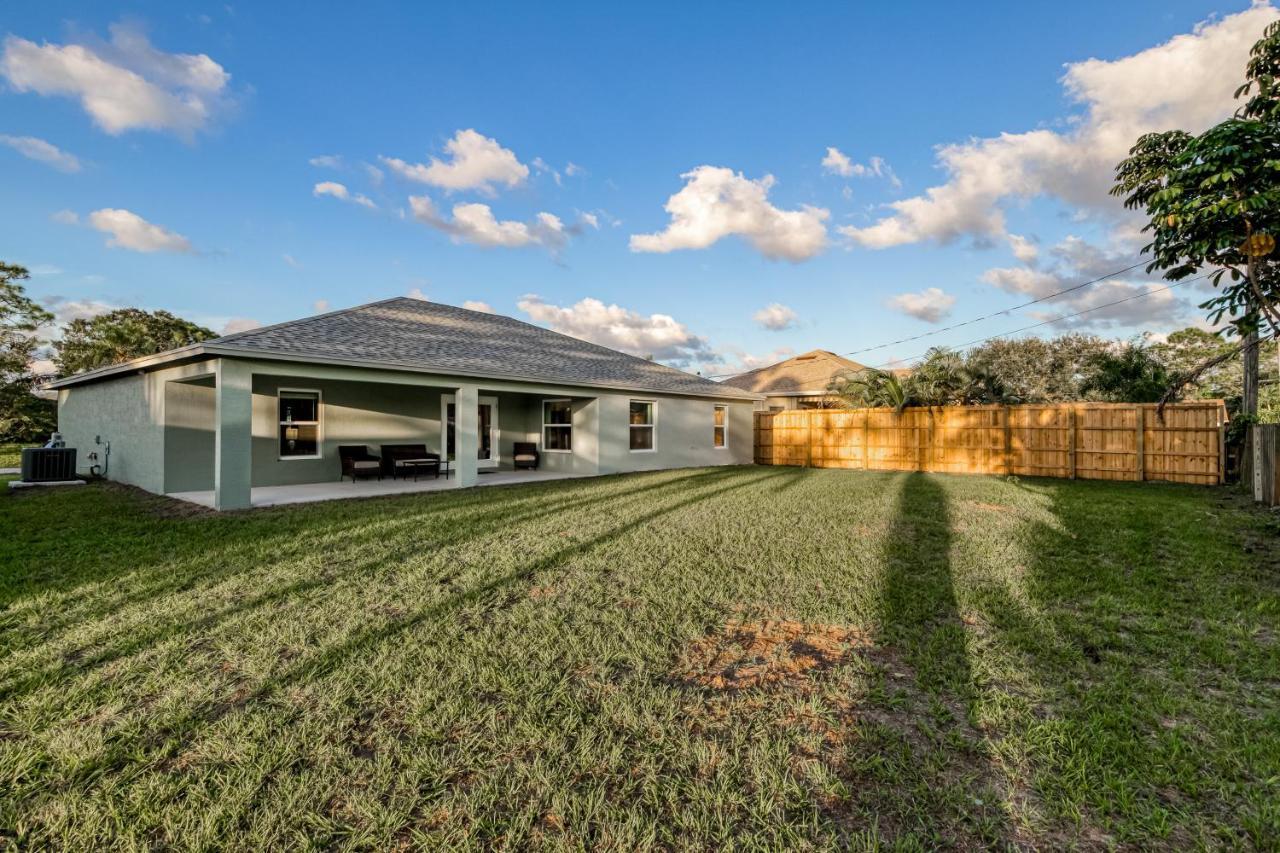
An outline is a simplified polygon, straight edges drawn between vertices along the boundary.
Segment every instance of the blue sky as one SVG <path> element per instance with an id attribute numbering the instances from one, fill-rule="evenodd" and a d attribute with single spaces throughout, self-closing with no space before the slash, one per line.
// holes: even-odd
<path id="1" fill-rule="evenodd" d="M 0 24 L 0 257 L 33 269 L 29 291 L 67 318 L 125 305 L 168 309 L 222 331 L 413 292 L 451 305 L 482 301 L 494 310 L 715 375 L 817 347 L 848 353 L 986 314 L 1127 266 L 1139 259 L 1134 223 L 1105 192 L 1110 167 L 1140 132 L 1178 126 L 1194 130 L 1228 115 L 1248 47 L 1277 12 L 1270 5 L 1112 2 L 1071 4 L 895 4 L 808 6 L 641 4 L 624 11 L 596 5 L 402 8 L 401 4 L 27 4 L 7 6 Z M 1117 336 L 1166 331 L 1197 321 L 1195 285 L 1170 292 L 1134 272 L 1007 316 L 854 357 L 873 365 L 1129 298 L 1037 333 L 1077 328 Z"/>

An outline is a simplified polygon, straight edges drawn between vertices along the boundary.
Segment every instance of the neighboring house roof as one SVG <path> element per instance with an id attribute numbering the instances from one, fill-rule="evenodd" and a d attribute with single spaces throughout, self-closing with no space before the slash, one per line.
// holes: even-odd
<path id="1" fill-rule="evenodd" d="M 760 394 L 783 396 L 808 395 L 821 395 L 825 393 L 831 379 L 837 375 L 866 369 L 864 365 L 825 350 L 814 350 L 786 360 L 723 380 L 721 384 Z"/>
<path id="2" fill-rule="evenodd" d="M 48 387 L 66 387 L 173 362 L 220 356 L 258 357 L 327 364 L 347 364 L 386 369 L 402 369 L 486 378 L 534 381 L 656 393 L 748 399 L 755 395 L 695 375 L 501 315 L 479 312 L 407 297 L 400 297 L 229 335 L 170 352 L 57 380 Z"/>

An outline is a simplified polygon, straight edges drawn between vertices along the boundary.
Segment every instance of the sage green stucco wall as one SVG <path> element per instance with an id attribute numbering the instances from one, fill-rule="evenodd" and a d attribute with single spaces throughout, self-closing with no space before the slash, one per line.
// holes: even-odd
<path id="1" fill-rule="evenodd" d="M 753 458 L 753 403 L 718 400 L 611 394 L 600 398 L 598 435 L 600 446 L 600 473 L 608 473 L 731 464 L 750 464 Z M 630 451 L 629 403 L 632 399 L 653 401 L 655 405 L 655 451 Z M 714 405 L 727 405 L 728 430 L 726 447 L 720 450 L 713 445 Z"/>
<path id="2" fill-rule="evenodd" d="M 165 493 L 210 490 L 214 484 L 215 436 L 214 427 L 216 412 L 215 387 L 211 379 L 203 384 L 167 382 L 164 387 L 165 402 L 163 466 L 164 489 Z"/>
<path id="3" fill-rule="evenodd" d="M 101 458 L 105 456 L 106 442 L 110 442 L 109 478 L 154 492 L 163 491 L 163 442 L 161 385 L 147 376 L 130 375 L 110 382 L 59 390 L 58 407 L 59 430 L 69 446 L 77 449 L 77 468 L 82 474 L 87 473 L 90 465 L 88 454 L 97 450 Z M 104 445 L 95 445 L 95 436 L 101 435 Z"/>

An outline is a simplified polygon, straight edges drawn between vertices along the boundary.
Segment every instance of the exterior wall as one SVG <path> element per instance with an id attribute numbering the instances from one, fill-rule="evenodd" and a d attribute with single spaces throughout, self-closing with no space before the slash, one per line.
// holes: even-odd
<path id="1" fill-rule="evenodd" d="M 163 460 L 163 479 L 165 492 L 199 491 L 212 489 L 214 483 L 216 394 L 213 382 L 201 383 L 166 382 L 164 388 L 165 416 L 162 422 L 164 439 Z"/>
<path id="2" fill-rule="evenodd" d="M 542 469 L 584 475 L 727 464 L 749 464 L 753 459 L 752 402 L 603 392 L 594 389 L 279 362 L 238 362 L 252 372 L 251 466 L 253 487 L 334 481 L 340 477 L 339 444 L 366 444 L 376 453 L 380 443 L 424 443 L 430 451 L 442 452 L 441 398 L 463 384 L 477 385 L 480 395 L 497 397 L 500 466 L 510 467 L 515 441 L 533 441 L 542 449 Z M 70 446 L 77 447 L 80 470 L 87 470 L 95 434 L 111 442 L 110 478 L 156 492 L 213 490 L 217 410 L 212 371 L 217 362 L 203 362 L 60 390 L 58 423 Z M 279 459 L 277 393 L 280 388 L 315 390 L 322 394 L 321 459 Z M 573 404 L 573 453 L 546 452 L 542 434 L 542 401 L 569 398 Z M 655 400 L 656 439 L 654 452 L 629 451 L 629 400 Z M 713 447 L 714 405 L 728 406 L 728 448 Z"/>
<path id="3" fill-rule="evenodd" d="M 126 376 L 109 381 L 61 389 L 58 393 L 58 424 L 69 446 L 77 449 L 77 468 L 84 475 L 89 469 L 88 453 L 98 451 L 100 465 L 106 456 L 106 444 L 110 444 L 107 475 L 110 479 L 159 493 L 165 491 L 166 419 L 167 388 L 176 382 L 189 380 L 210 373 L 209 364 L 192 364 Z M 94 444 L 99 435 L 103 445 Z"/>
<path id="4" fill-rule="evenodd" d="M 750 464 L 753 458 L 752 403 L 713 399 L 662 397 L 622 394 L 612 394 L 600 397 L 599 439 L 600 453 L 599 473 L 608 473 L 733 464 Z M 655 401 L 655 449 L 651 451 L 630 451 L 629 404 L 632 399 Z M 713 444 L 714 405 L 727 405 L 727 447 L 715 448 Z"/>
<path id="5" fill-rule="evenodd" d="M 90 452 L 98 451 L 100 458 L 105 457 L 106 442 L 110 442 L 109 475 L 111 479 L 155 492 L 163 490 L 163 431 L 159 415 L 163 407 L 163 399 L 157 399 L 157 391 L 163 387 L 152 381 L 150 376 L 131 375 L 114 381 L 60 390 L 58 401 L 58 424 L 68 446 L 77 449 L 77 469 L 86 474 L 91 464 L 87 457 Z M 95 445 L 95 436 L 101 436 L 104 445 Z"/>

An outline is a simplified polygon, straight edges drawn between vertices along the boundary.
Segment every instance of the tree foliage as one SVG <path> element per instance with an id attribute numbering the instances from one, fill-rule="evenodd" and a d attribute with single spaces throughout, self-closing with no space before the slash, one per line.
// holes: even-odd
<path id="1" fill-rule="evenodd" d="M 0 261 L 0 441 L 25 443 L 37 440 L 53 430 L 57 418 L 52 402 L 38 397 L 35 392 L 39 378 L 32 373 L 31 366 L 41 342 L 36 334 L 40 327 L 53 321 L 53 316 L 28 297 L 22 284 L 29 276 L 27 270 L 21 266 Z"/>
<path id="2" fill-rule="evenodd" d="M 1126 344 L 1112 351 L 1098 354 L 1092 359 L 1082 386 L 1085 399 L 1115 402 L 1149 403 L 1160 401 L 1169 386 L 1172 377 L 1167 367 L 1148 347 L 1138 344 Z"/>
<path id="3" fill-rule="evenodd" d="M 1195 136 L 1178 129 L 1140 136 L 1127 158 L 1117 166 L 1112 194 L 1123 197 L 1126 208 L 1143 210 L 1150 219 L 1144 228 L 1153 241 L 1142 250 L 1153 257 L 1147 271 L 1161 270 L 1166 280 L 1181 281 L 1204 271 L 1219 293 L 1202 304 L 1213 324 L 1225 323 L 1239 337 L 1250 367 L 1250 379 L 1256 378 L 1256 336 L 1267 326 L 1272 336 L 1280 335 L 1280 259 L 1274 249 L 1280 231 L 1280 84 L 1280 21 L 1269 25 L 1253 48 L 1245 70 L 1245 82 L 1234 95 L 1245 100 L 1233 117 Z M 1219 366 L 1232 354 L 1226 353 L 1195 366 L 1192 370 L 1173 378 L 1163 400 L 1204 371 Z M 1258 400 L 1248 391 L 1244 405 L 1251 418 Z"/>
<path id="4" fill-rule="evenodd" d="M 1051 403 L 1081 401 L 1152 402 L 1160 400 L 1174 377 L 1215 355 L 1231 350 L 1231 345 L 1215 334 L 1194 327 L 1171 333 L 1164 342 L 1148 345 L 1140 341 L 1120 341 L 1073 333 L 1051 338 L 996 339 L 962 354 L 943 348 L 932 349 L 913 370 L 896 374 L 872 368 L 835 377 L 827 391 L 850 407 L 888 407 L 1036 403 Z M 1229 410 L 1238 411 L 1242 392 L 1242 373 L 1238 359 L 1218 365 L 1185 389 L 1185 396 L 1226 400 Z M 1263 409 L 1280 411 L 1280 367 L 1276 379 L 1264 396 Z M 1273 365 L 1280 354 L 1274 341 L 1262 349 Z"/>
<path id="5" fill-rule="evenodd" d="M 151 312 L 135 308 L 123 308 L 87 319 L 77 319 L 68 324 L 61 338 L 54 346 L 54 360 L 61 375 L 68 375 L 115 364 L 211 339 L 217 336 L 213 331 L 162 310 Z"/>

